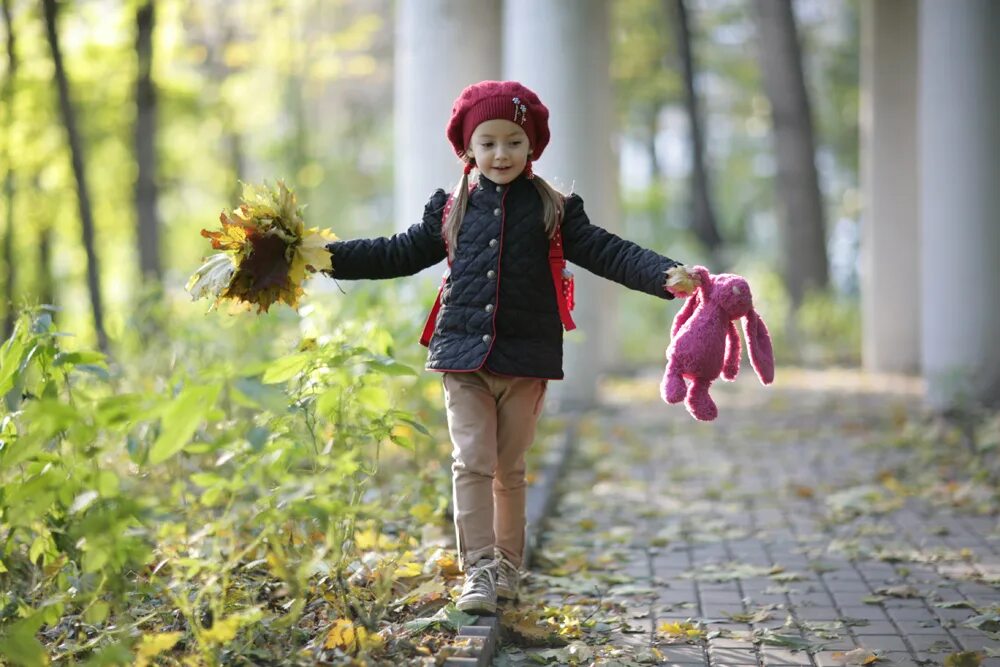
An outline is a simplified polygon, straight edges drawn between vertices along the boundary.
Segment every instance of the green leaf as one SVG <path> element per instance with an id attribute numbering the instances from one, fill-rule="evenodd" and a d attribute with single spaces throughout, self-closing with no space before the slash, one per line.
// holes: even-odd
<path id="1" fill-rule="evenodd" d="M 367 360 L 367 367 L 372 371 L 392 376 L 416 376 L 419 374 L 413 368 L 388 357 L 377 357 Z"/>
<path id="2" fill-rule="evenodd" d="M 261 380 L 264 384 L 275 384 L 285 382 L 293 377 L 304 369 L 310 361 L 310 355 L 305 353 L 298 353 L 280 358 L 272 363 L 265 372 Z"/>
<path id="3" fill-rule="evenodd" d="M 41 556 L 49 554 L 52 550 L 50 548 L 51 539 L 46 532 L 46 534 L 36 536 L 29 549 L 29 559 L 32 563 L 36 563 Z"/>
<path id="4" fill-rule="evenodd" d="M 197 473 L 190 476 L 190 481 L 201 487 L 206 488 L 215 486 L 225 484 L 227 480 L 220 476 L 212 473 Z"/>
<path id="5" fill-rule="evenodd" d="M 412 419 L 404 417 L 400 417 L 400 420 L 410 425 L 417 431 L 426 436 L 431 436 L 430 432 L 425 426 L 418 422 Z"/>
<path id="6" fill-rule="evenodd" d="M 117 475 L 113 472 L 109 470 L 103 470 L 98 473 L 97 484 L 97 490 L 101 497 L 108 498 L 112 498 L 119 495 L 120 487 L 120 481 Z"/>
<path id="7" fill-rule="evenodd" d="M 288 406 L 288 397 L 280 388 L 264 384 L 263 382 L 255 377 L 242 377 L 233 381 L 231 386 L 236 391 L 232 394 L 237 403 L 252 408 L 263 408 L 276 414 L 280 414 L 286 411 Z"/>
<path id="8" fill-rule="evenodd" d="M 96 351 L 77 351 L 79 352 L 57 353 L 52 364 L 57 367 L 65 365 L 69 365 L 76 366 L 85 364 L 92 365 L 105 366 L 106 362 L 105 355 Z"/>
<path id="9" fill-rule="evenodd" d="M 43 645 L 34 637 L 43 623 L 43 615 L 36 613 L 13 624 L 0 640 L 0 654 L 13 663 L 33 667 L 41 665 L 48 665 L 49 661 Z"/>
<path id="10" fill-rule="evenodd" d="M 418 618 L 408 622 L 404 623 L 404 628 L 410 631 L 421 632 L 432 626 L 444 626 L 452 630 L 457 631 L 461 626 L 474 624 L 477 619 L 476 616 L 470 615 L 460 610 L 453 604 L 449 604 L 441 609 L 431 617 Z"/>
<path id="11" fill-rule="evenodd" d="M 180 451 L 189 441 L 206 414 L 213 407 L 221 389 L 219 384 L 190 387 L 182 391 L 165 412 L 162 420 L 164 428 L 159 437 L 153 445 L 149 454 L 149 461 L 153 464 L 162 463 Z"/>
<path id="12" fill-rule="evenodd" d="M 415 451 L 415 446 L 411 438 L 404 435 L 396 434 L 392 434 L 389 436 L 391 441 L 398 446 L 411 451 Z"/>
<path id="13" fill-rule="evenodd" d="M 476 616 L 465 613 L 460 610 L 452 603 L 443 608 L 449 627 L 457 631 L 463 626 L 474 624 L 478 620 Z"/>
<path id="14" fill-rule="evenodd" d="M 387 391 L 383 387 L 369 386 L 364 386 L 354 395 L 362 408 L 375 412 L 386 412 L 389 407 L 389 396 Z"/>
<path id="15" fill-rule="evenodd" d="M 103 566 L 109 562 L 110 558 L 110 554 L 107 546 L 101 544 L 95 545 L 88 544 L 82 559 L 82 565 L 85 572 L 99 572 Z"/>
<path id="16" fill-rule="evenodd" d="M 84 667 L 123 667 L 138 664 L 134 662 L 133 655 L 124 643 L 120 642 L 103 648 L 89 659 L 84 665 Z"/>
<path id="17" fill-rule="evenodd" d="M 338 406 L 343 391 L 341 387 L 333 387 L 320 394 L 316 400 L 316 409 L 319 414 L 330 418 Z"/>
<path id="18" fill-rule="evenodd" d="M 102 379 L 107 381 L 111 377 L 106 367 L 95 364 L 81 364 L 76 366 L 75 365 L 75 370 L 89 373 Z"/>
<path id="19" fill-rule="evenodd" d="M 108 603 L 103 601 L 98 601 L 88 608 L 84 616 L 85 620 L 89 623 L 96 625 L 103 623 L 107 618 L 110 611 L 110 607 Z"/>
<path id="20" fill-rule="evenodd" d="M 169 404 L 161 399 L 155 402 L 149 401 L 145 396 L 138 394 L 117 394 L 101 399 L 98 403 L 94 412 L 96 424 L 103 427 L 112 427 L 118 425 L 128 425 L 148 419 L 159 417 L 162 412 Z"/>
<path id="21" fill-rule="evenodd" d="M 25 347 L 25 340 L 16 336 L 8 340 L 0 350 L 0 395 L 6 394 L 14 386 L 15 376 L 19 370 Z"/>

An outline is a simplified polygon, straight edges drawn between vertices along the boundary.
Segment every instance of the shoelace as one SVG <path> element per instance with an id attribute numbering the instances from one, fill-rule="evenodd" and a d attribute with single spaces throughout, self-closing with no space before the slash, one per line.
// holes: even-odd
<path id="1" fill-rule="evenodd" d="M 497 579 L 500 580 L 501 578 L 506 579 L 506 583 L 511 584 L 514 582 L 518 574 L 517 568 L 505 558 L 501 558 L 499 562 Z"/>
<path id="2" fill-rule="evenodd" d="M 488 596 L 491 591 L 495 588 L 496 572 L 496 565 L 486 565 L 484 566 L 474 567 L 469 574 L 463 592 L 466 593 Z"/>

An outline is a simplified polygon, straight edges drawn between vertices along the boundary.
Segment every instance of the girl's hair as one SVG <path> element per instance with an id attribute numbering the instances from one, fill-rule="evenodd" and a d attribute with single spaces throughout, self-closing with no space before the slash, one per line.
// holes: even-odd
<path id="1" fill-rule="evenodd" d="M 443 222 L 442 233 L 447 245 L 449 256 L 449 260 L 453 259 L 458 237 L 459 228 L 467 208 L 469 191 L 468 183 L 469 179 L 468 173 L 465 173 L 452 194 L 452 205 Z M 565 195 L 556 189 L 539 176 L 534 175 L 531 179 L 541 198 L 543 207 L 543 219 L 544 227 L 547 237 L 551 239 L 555 234 L 557 226 L 561 224 L 564 213 L 565 201 Z"/>

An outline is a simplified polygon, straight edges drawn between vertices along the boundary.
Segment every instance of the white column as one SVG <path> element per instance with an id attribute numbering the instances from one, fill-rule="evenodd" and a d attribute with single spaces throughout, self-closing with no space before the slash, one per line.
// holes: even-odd
<path id="1" fill-rule="evenodd" d="M 617 161 L 613 145 L 613 114 L 609 68 L 610 60 L 608 5 L 604 0 L 506 0 L 504 7 L 504 78 L 517 80 L 534 90 L 550 111 L 551 140 L 535 171 L 563 192 L 575 191 L 584 199 L 587 214 L 594 223 L 612 230 L 618 228 Z M 615 290 L 622 289 L 594 276 L 575 266 L 577 302 L 573 315 L 579 329 L 566 335 L 564 367 L 567 380 L 550 388 L 561 404 L 587 406 L 595 401 L 597 380 L 608 358 L 605 336 L 612 335 L 620 324 L 614 316 Z"/>
<path id="2" fill-rule="evenodd" d="M 911 373 L 918 372 L 920 355 L 920 291 L 915 288 L 919 283 L 918 163 L 917 135 L 918 4 L 910 0 L 866 0 L 862 5 L 861 30 L 861 175 L 863 204 L 861 254 L 862 357 L 866 370 Z"/>
<path id="3" fill-rule="evenodd" d="M 501 0 L 407 0 L 396 3 L 396 43 L 394 120 L 395 172 L 395 227 L 402 231 L 419 220 L 430 194 L 438 187 L 453 188 L 462 174 L 462 168 L 445 136 L 445 129 L 454 101 L 466 85 L 488 79 L 499 79 L 501 71 Z"/>
<path id="4" fill-rule="evenodd" d="M 992 0 L 963 0 L 959 2 L 921 1 L 919 25 L 920 56 L 919 131 L 920 155 L 921 281 L 918 288 L 924 303 L 921 320 L 921 359 L 931 407 L 941 409 L 966 405 L 970 402 L 1000 403 L 1000 178 L 1000 78 L 996 72 L 1000 58 L 1000 4 Z"/>

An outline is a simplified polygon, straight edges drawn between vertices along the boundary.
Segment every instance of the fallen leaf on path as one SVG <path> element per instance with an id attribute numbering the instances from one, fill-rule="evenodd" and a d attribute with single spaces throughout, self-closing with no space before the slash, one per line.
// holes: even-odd
<path id="1" fill-rule="evenodd" d="M 948 601 L 935 603 L 935 607 L 948 609 L 963 608 L 971 609 L 975 610 L 977 608 L 973 604 L 966 600 L 956 600 L 954 601 Z"/>
<path id="2" fill-rule="evenodd" d="M 868 665 L 880 661 L 881 657 L 877 651 L 872 651 L 864 647 L 860 647 L 847 652 L 834 652 L 831 656 L 833 660 L 842 665 Z"/>
<path id="3" fill-rule="evenodd" d="M 1000 614 L 982 614 L 968 619 L 962 623 L 962 625 L 980 630 L 989 633 L 1000 633 Z"/>
<path id="4" fill-rule="evenodd" d="M 778 633 L 768 629 L 761 629 L 753 631 L 752 638 L 754 643 L 758 643 L 789 648 L 793 650 L 803 650 L 813 653 L 820 651 L 824 645 L 820 643 L 815 643 L 797 635 Z"/>
<path id="5" fill-rule="evenodd" d="M 539 615 L 532 613 L 526 613 L 516 610 L 503 611 L 500 621 L 502 628 L 506 636 L 505 640 L 517 646 L 528 647 L 561 647 L 567 645 L 567 640 L 562 637 L 550 627 L 539 623 Z"/>
<path id="6" fill-rule="evenodd" d="M 731 613 L 724 612 L 725 615 L 734 622 L 746 623 L 750 624 L 757 623 L 762 623 L 768 620 L 772 617 L 771 612 L 777 607 L 774 605 L 769 605 L 750 612 L 730 614 Z"/>
<path id="7" fill-rule="evenodd" d="M 956 652 L 945 657 L 944 664 L 945 667 L 979 667 L 983 659 L 983 654 L 976 652 Z"/>
<path id="8" fill-rule="evenodd" d="M 921 592 L 915 587 L 911 585 L 897 585 L 895 586 L 883 587 L 876 589 L 876 593 L 890 597 L 903 598 L 916 598 L 921 597 Z"/>
<path id="9" fill-rule="evenodd" d="M 677 622 L 668 622 L 661 623 L 656 630 L 667 637 L 668 640 L 675 641 L 681 640 L 686 641 L 696 641 L 702 639 L 706 633 L 698 624 L 689 621 Z"/>

